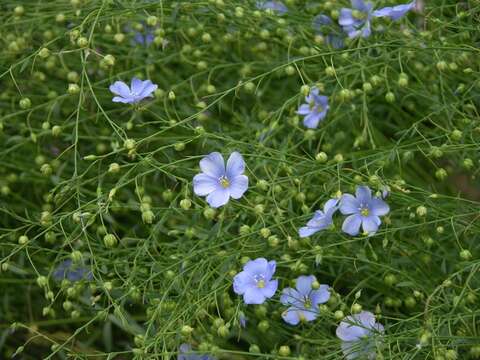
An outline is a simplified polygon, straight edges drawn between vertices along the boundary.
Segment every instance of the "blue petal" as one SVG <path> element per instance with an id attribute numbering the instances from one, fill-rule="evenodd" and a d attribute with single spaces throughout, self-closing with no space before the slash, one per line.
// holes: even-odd
<path id="1" fill-rule="evenodd" d="M 378 216 L 382 216 L 388 214 L 390 209 L 389 208 L 388 204 L 384 201 L 378 198 L 373 198 L 370 202 L 370 208 L 371 214 Z"/>
<path id="2" fill-rule="evenodd" d="M 365 217 L 363 218 L 362 223 L 362 227 L 364 232 L 370 235 L 372 235 L 376 233 L 381 222 L 380 218 L 378 216 L 370 215 L 372 216 Z"/>
<path id="3" fill-rule="evenodd" d="M 322 228 L 306 227 L 301 227 L 298 232 L 299 232 L 299 236 L 302 238 L 308 237 L 316 233 L 317 232 L 322 230 Z"/>
<path id="4" fill-rule="evenodd" d="M 209 194 L 219 187 L 221 186 L 216 178 L 213 177 L 203 173 L 199 174 L 197 174 L 193 179 L 193 189 L 195 194 L 199 196 L 205 196 Z"/>
<path id="5" fill-rule="evenodd" d="M 394 6 L 392 7 L 385 7 L 381 9 L 377 10 L 373 12 L 373 16 L 378 17 L 388 17 L 395 21 L 401 18 L 406 15 L 407 12 L 415 8 L 416 4 L 416 0 L 406 4 Z"/>
<path id="6" fill-rule="evenodd" d="M 318 125 L 321 119 L 321 113 L 313 112 L 312 112 L 305 117 L 303 121 L 304 126 L 308 128 L 313 129 L 317 128 Z"/>
<path id="7" fill-rule="evenodd" d="M 239 295 L 240 295 L 244 294 L 246 290 L 250 287 L 255 286 L 255 283 L 253 277 L 248 272 L 244 271 L 241 272 L 237 274 L 236 274 L 233 280 L 233 288 L 235 293 Z"/>
<path id="8" fill-rule="evenodd" d="M 130 96 L 130 91 L 129 87 L 123 82 L 121 81 L 117 81 L 110 85 L 109 90 L 116 95 L 126 98 Z"/>
<path id="9" fill-rule="evenodd" d="M 369 187 L 367 186 L 357 186 L 356 191 L 356 197 L 359 203 L 362 204 L 369 204 L 371 200 L 372 196 L 371 195 L 371 191 Z"/>
<path id="10" fill-rule="evenodd" d="M 244 292 L 243 297 L 245 304 L 262 304 L 266 299 L 266 298 L 260 288 L 254 286 L 246 289 L 245 294 Z"/>
<path id="11" fill-rule="evenodd" d="M 299 276 L 296 281 L 296 287 L 300 295 L 304 296 L 309 296 L 310 293 L 312 289 L 312 283 L 316 280 L 315 276 L 311 275 L 309 276 Z"/>
<path id="12" fill-rule="evenodd" d="M 349 194 L 344 194 L 341 199 L 340 202 L 340 206 L 339 208 L 341 213 L 345 215 L 355 214 L 359 212 L 360 204 L 358 200 L 353 195 Z"/>
<path id="13" fill-rule="evenodd" d="M 344 220 L 342 227 L 342 231 L 343 231 L 348 234 L 354 236 L 358 234 L 359 232 L 360 226 L 362 222 L 362 216 L 358 214 L 354 214 L 349 216 Z"/>
<path id="14" fill-rule="evenodd" d="M 223 188 L 219 186 L 212 192 L 206 197 L 206 201 L 208 202 L 211 207 L 216 208 L 220 207 L 228 203 L 230 195 L 230 191 L 227 189 Z"/>
<path id="15" fill-rule="evenodd" d="M 330 292 L 330 287 L 327 285 L 322 284 L 317 290 L 312 291 L 311 295 L 310 296 L 312 302 L 312 306 L 316 308 L 319 304 L 322 304 L 328 301 L 331 295 Z"/>
<path id="16" fill-rule="evenodd" d="M 264 258 L 256 258 L 258 259 L 248 261 L 248 262 L 244 265 L 243 270 L 252 275 L 259 274 L 264 274 L 267 272 L 268 264 L 267 260 Z"/>
<path id="17" fill-rule="evenodd" d="M 230 180 L 230 187 L 229 185 L 230 196 L 235 199 L 237 199 L 241 198 L 248 188 L 248 177 L 245 175 L 240 175 Z"/>
<path id="18" fill-rule="evenodd" d="M 283 318 L 285 322 L 291 325 L 297 325 L 300 323 L 300 319 L 299 315 L 298 310 L 292 307 L 283 312 L 282 314 L 282 318 Z"/>
<path id="19" fill-rule="evenodd" d="M 245 163 L 242 156 L 239 152 L 233 152 L 229 157 L 227 161 L 226 172 L 226 174 L 228 179 L 233 179 L 238 176 L 244 173 L 245 169 Z"/>
<path id="20" fill-rule="evenodd" d="M 200 161 L 200 168 L 205 174 L 209 175 L 218 179 L 225 175 L 225 166 L 223 157 L 220 153 L 216 152 L 212 152 Z"/>

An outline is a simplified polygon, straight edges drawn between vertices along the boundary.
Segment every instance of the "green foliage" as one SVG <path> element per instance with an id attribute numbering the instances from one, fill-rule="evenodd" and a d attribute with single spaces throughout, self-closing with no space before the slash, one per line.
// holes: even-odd
<path id="1" fill-rule="evenodd" d="M 15 352 L 27 359 L 101 358 L 116 359 L 174 359 L 182 342 L 220 359 L 342 359 L 340 343 L 334 328 L 352 309 L 373 311 L 386 330 L 377 359 L 463 359 L 479 357 L 480 240 L 478 173 L 480 134 L 479 1 L 418 1 L 417 11 L 398 21 L 374 20 L 372 37 L 347 40 L 345 48 L 335 49 L 312 26 L 312 19 L 321 12 L 335 18 L 348 1 L 287 0 L 288 14 L 257 10 L 254 1 L 238 0 L 73 0 L 69 1 L 5 0 L 0 3 L 0 356 L 10 358 Z M 259 257 L 276 260 L 280 289 L 292 285 L 296 276 L 315 274 L 320 283 L 332 286 L 335 292 L 315 322 L 293 327 L 283 322 L 279 293 L 264 305 L 246 306 L 232 290 L 232 279 L 246 261 Z M 356 184 L 366 184 L 379 193 L 389 188 L 390 211 L 376 235 L 352 237 L 341 232 L 341 216 L 335 217 L 335 227 L 301 240 L 297 232 L 329 198 L 354 191 Z M 243 198 L 218 209 L 209 208 L 203 198 L 193 195 L 192 182 L 202 156 L 214 151 L 227 155 L 238 150 L 246 161 L 250 186 Z M 129 83 L 133 76 L 151 80 L 159 86 L 154 98 L 135 106 L 114 103 L 108 86 L 118 79 Z M 318 129 L 306 129 L 296 111 L 313 85 L 330 98 L 330 111 Z M 90 269 L 93 278 L 75 282 L 54 280 L 54 270 L 67 258 Z M 154 38 L 150 45 L 135 43 L 135 33 Z M 239 326 L 240 313 L 247 317 L 247 328 Z"/>

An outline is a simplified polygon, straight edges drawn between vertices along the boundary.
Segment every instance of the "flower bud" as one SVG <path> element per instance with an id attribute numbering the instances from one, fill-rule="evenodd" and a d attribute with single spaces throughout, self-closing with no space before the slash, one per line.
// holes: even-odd
<path id="1" fill-rule="evenodd" d="M 111 234 L 106 234 L 103 239 L 104 243 L 107 248 L 112 248 L 116 246 L 118 242 L 118 241 L 115 235 Z"/>
<path id="2" fill-rule="evenodd" d="M 18 242 L 20 245 L 24 245 L 28 243 L 29 242 L 29 238 L 25 235 L 23 235 L 18 238 Z"/>
<path id="3" fill-rule="evenodd" d="M 351 310 L 352 314 L 357 314 L 361 312 L 362 310 L 362 306 L 360 304 L 356 303 L 354 305 L 353 303 Z"/>
<path id="4" fill-rule="evenodd" d="M 469 261 L 472 257 L 472 255 L 470 251 L 466 249 L 464 249 L 460 251 L 459 255 L 462 260 Z"/>
<path id="5" fill-rule="evenodd" d="M 183 325 L 180 331 L 180 332 L 183 336 L 187 337 L 190 336 L 193 331 L 193 329 L 192 327 L 188 325 Z"/>
<path id="6" fill-rule="evenodd" d="M 23 98 L 19 101 L 19 105 L 21 109 L 25 110 L 30 108 L 31 106 L 31 100 L 28 98 Z"/>
<path id="7" fill-rule="evenodd" d="M 334 68 L 335 67 L 329 66 L 325 68 L 325 73 L 327 76 L 331 76 L 331 77 L 335 76 L 336 73 Z"/>
<path id="8" fill-rule="evenodd" d="M 436 178 L 441 181 L 445 179 L 448 175 L 446 170 L 442 168 L 439 168 L 435 173 Z"/>
<path id="9" fill-rule="evenodd" d="M 225 325 L 221 325 L 217 330 L 217 334 L 221 337 L 226 338 L 229 336 L 230 332 L 229 328 Z"/>
<path id="10" fill-rule="evenodd" d="M 285 357 L 290 356 L 291 352 L 290 347 L 286 345 L 283 345 L 282 347 L 281 345 L 278 351 L 278 354 Z"/>
<path id="11" fill-rule="evenodd" d="M 270 325 L 268 321 L 267 320 L 263 320 L 261 321 L 260 321 L 257 327 L 262 332 L 267 332 L 270 327 Z"/>
<path id="12" fill-rule="evenodd" d="M 393 103 L 395 100 L 395 96 L 393 92 L 387 92 L 387 94 L 385 96 L 385 100 L 389 103 Z"/>
<path id="13" fill-rule="evenodd" d="M 451 133 L 451 137 L 453 141 L 458 141 L 462 138 L 463 134 L 460 130 L 456 129 L 454 129 Z"/>
<path id="14" fill-rule="evenodd" d="M 419 206 L 418 208 L 417 206 L 416 212 L 419 217 L 423 217 L 427 215 L 427 208 L 424 206 Z"/>
<path id="15" fill-rule="evenodd" d="M 203 212 L 204 217 L 209 220 L 211 220 L 215 217 L 216 213 L 216 210 L 212 208 L 208 207 Z"/>
<path id="16" fill-rule="evenodd" d="M 180 207 L 184 210 L 186 210 L 190 209 L 192 204 L 190 199 L 185 198 L 180 201 Z"/>
<path id="17" fill-rule="evenodd" d="M 148 210 L 149 211 L 142 212 L 142 221 L 146 224 L 152 224 L 153 221 L 155 217 L 154 213 L 152 211 Z"/>
<path id="18" fill-rule="evenodd" d="M 344 311 L 338 310 L 334 312 L 334 317 L 337 321 L 342 320 L 345 316 L 343 312 Z"/>
<path id="19" fill-rule="evenodd" d="M 46 277 L 44 276 L 39 276 L 36 280 L 38 285 L 41 287 L 45 287 L 48 283 L 48 281 Z"/>

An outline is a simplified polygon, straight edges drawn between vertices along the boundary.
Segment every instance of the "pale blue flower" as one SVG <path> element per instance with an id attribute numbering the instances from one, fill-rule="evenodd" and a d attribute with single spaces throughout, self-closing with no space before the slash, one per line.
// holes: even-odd
<path id="1" fill-rule="evenodd" d="M 177 359 L 178 360 L 215 360 L 215 358 L 209 355 L 204 355 L 192 353 L 192 348 L 190 344 L 185 343 L 180 345 L 179 349 L 179 353 Z"/>
<path id="2" fill-rule="evenodd" d="M 380 337 L 384 332 L 384 326 L 376 322 L 374 314 L 363 310 L 361 313 L 345 317 L 336 329 L 336 336 L 342 340 L 342 350 L 344 355 L 347 360 L 350 360 L 358 358 L 371 360 L 376 358 L 376 347 L 382 343 Z"/>
<path id="3" fill-rule="evenodd" d="M 248 177 L 243 174 L 245 170 L 245 163 L 241 154 L 237 152 L 233 152 L 229 157 L 226 166 L 222 155 L 217 152 L 213 152 L 200 161 L 200 168 L 203 172 L 196 175 L 193 179 L 193 185 L 194 193 L 199 196 L 206 196 L 206 200 L 212 208 L 217 208 L 224 205 L 228 202 L 230 197 L 237 199 L 241 198 L 248 188 Z"/>
<path id="4" fill-rule="evenodd" d="M 278 280 L 272 280 L 272 277 L 276 269 L 276 261 L 268 261 L 263 258 L 257 258 L 246 263 L 243 268 L 243 271 L 234 276 L 233 283 L 233 288 L 235 293 L 243 296 L 245 304 L 262 304 L 268 298 L 273 297 L 278 287 Z"/>
<path id="5" fill-rule="evenodd" d="M 371 32 L 371 21 L 373 17 L 388 17 L 393 20 L 397 20 L 404 16 L 409 11 L 415 8 L 416 4 L 416 0 L 406 4 L 390 7 L 382 8 L 374 11 L 372 3 L 361 0 L 351 0 L 352 8 L 343 8 L 340 10 L 339 23 L 350 38 L 355 38 L 359 36 L 366 37 L 370 36 Z"/>
<path id="6" fill-rule="evenodd" d="M 66 279 L 72 282 L 75 282 L 83 280 L 92 280 L 93 278 L 92 272 L 83 264 L 75 264 L 71 259 L 67 259 L 60 263 L 55 269 L 52 275 L 55 280 L 60 281 Z"/>
<path id="7" fill-rule="evenodd" d="M 373 235 L 377 230 L 381 223 L 380 217 L 389 213 L 389 206 L 381 199 L 377 197 L 372 197 L 370 188 L 366 186 L 358 186 L 356 190 L 356 196 L 349 194 L 344 194 L 341 199 L 339 208 L 342 214 L 349 215 L 345 220 L 342 226 L 342 230 L 346 233 L 353 236 L 358 235 L 361 226 L 365 234 Z"/>
<path id="8" fill-rule="evenodd" d="M 309 95 L 305 99 L 306 103 L 302 104 L 297 110 L 297 114 L 304 116 L 303 124 L 308 128 L 312 129 L 317 127 L 320 121 L 324 119 L 329 109 L 328 101 L 328 97 L 326 96 L 319 95 L 319 90 L 315 87 L 310 90 Z"/>
<path id="9" fill-rule="evenodd" d="M 154 84 L 149 80 L 143 81 L 139 79 L 134 77 L 131 82 L 131 86 L 130 87 L 122 81 L 117 81 L 109 87 L 110 91 L 116 95 L 112 100 L 114 102 L 119 102 L 123 103 L 134 104 L 139 102 L 146 98 L 153 97 L 152 93 L 156 90 L 158 86 Z"/>
<path id="10" fill-rule="evenodd" d="M 265 10 L 271 10 L 278 13 L 278 14 L 283 15 L 287 13 L 288 12 L 288 8 L 280 1 L 258 1 L 256 5 L 258 9 Z"/>
<path id="11" fill-rule="evenodd" d="M 333 222 L 332 216 L 338 209 L 337 205 L 339 201 L 338 199 L 330 199 L 325 203 L 323 211 L 317 210 L 311 220 L 308 221 L 305 227 L 301 227 L 299 230 L 299 236 L 303 238 L 310 236 L 315 233 L 324 229 L 328 228 Z"/>
<path id="12" fill-rule="evenodd" d="M 307 322 L 315 320 L 318 315 L 318 305 L 327 302 L 330 297 L 329 285 L 322 285 L 317 289 L 312 289 L 312 283 L 316 281 L 315 276 L 312 275 L 308 276 L 301 276 L 296 279 L 296 288 L 284 288 L 280 300 L 283 305 L 291 305 L 288 309 L 281 314 L 284 321 L 291 325 L 298 325 L 301 321 Z"/>

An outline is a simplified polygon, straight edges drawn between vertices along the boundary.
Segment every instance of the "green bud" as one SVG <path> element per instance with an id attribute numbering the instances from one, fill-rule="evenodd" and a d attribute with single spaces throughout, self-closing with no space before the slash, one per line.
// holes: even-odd
<path id="1" fill-rule="evenodd" d="M 386 96 L 385 94 L 385 99 L 388 103 L 392 103 L 395 102 L 395 96 L 393 92 L 387 92 Z"/>
<path id="2" fill-rule="evenodd" d="M 32 104 L 31 105 L 31 100 L 28 98 L 23 98 L 19 101 L 19 105 L 21 109 L 25 110 L 30 108 Z"/>
<path id="3" fill-rule="evenodd" d="M 106 234 L 103 239 L 104 243 L 107 248 L 111 248 L 115 247 L 118 243 L 118 241 L 115 235 L 113 234 Z"/>
<path id="4" fill-rule="evenodd" d="M 290 356 L 291 352 L 290 347 L 286 345 L 283 345 L 282 347 L 281 345 L 278 351 L 278 354 L 281 356 L 286 356 L 284 357 Z"/>
<path id="5" fill-rule="evenodd" d="M 354 305 L 353 303 L 351 310 L 352 314 L 357 314 L 361 312 L 362 310 L 362 306 L 360 304 L 356 303 Z"/>
<path id="6" fill-rule="evenodd" d="M 467 261 L 471 260 L 472 256 L 471 252 L 469 250 L 465 249 L 464 249 L 460 251 L 459 255 L 461 259 Z"/>
<path id="7" fill-rule="evenodd" d="M 338 310 L 334 312 L 334 318 L 338 321 L 342 320 L 345 316 L 343 312 L 344 311 Z"/>
<path id="8" fill-rule="evenodd" d="M 260 321 L 257 327 L 262 332 L 267 332 L 270 327 L 270 325 L 268 321 L 267 320 L 263 320 L 261 321 Z"/>
<path id="9" fill-rule="evenodd" d="M 328 159 L 328 155 L 324 152 L 319 152 L 321 153 L 316 154 L 315 158 L 316 160 L 317 161 L 321 163 L 325 163 Z"/>

